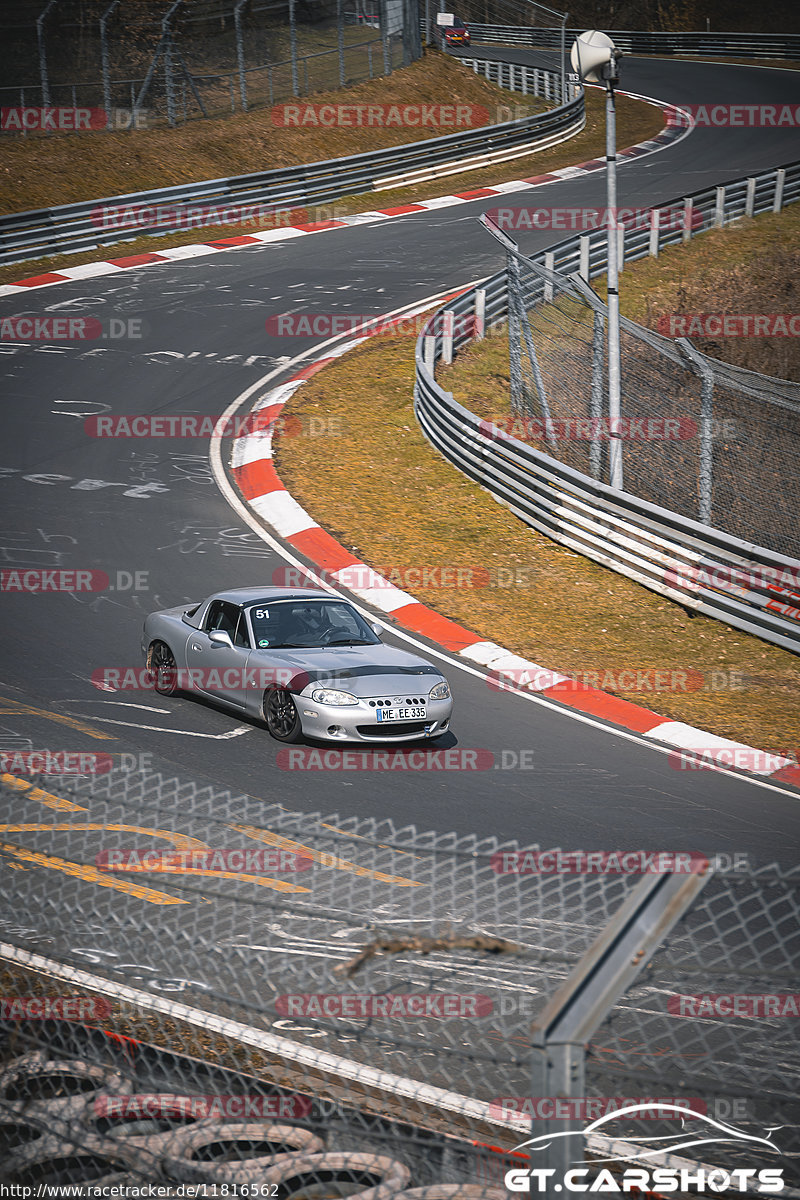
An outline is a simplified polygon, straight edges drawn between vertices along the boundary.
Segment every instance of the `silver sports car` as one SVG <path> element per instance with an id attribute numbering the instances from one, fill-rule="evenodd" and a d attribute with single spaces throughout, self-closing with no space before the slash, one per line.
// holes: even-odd
<path id="1" fill-rule="evenodd" d="M 143 627 L 142 648 L 148 670 L 154 674 L 156 690 L 168 696 L 182 690 L 197 692 L 265 721 L 272 736 L 283 742 L 296 742 L 303 736 L 325 740 L 365 742 L 433 740 L 448 730 L 453 704 L 448 683 L 437 668 L 420 657 L 382 644 L 379 627 L 370 625 L 348 601 L 323 591 L 269 587 L 251 587 L 219 592 L 199 604 L 168 609 L 148 615 Z"/>

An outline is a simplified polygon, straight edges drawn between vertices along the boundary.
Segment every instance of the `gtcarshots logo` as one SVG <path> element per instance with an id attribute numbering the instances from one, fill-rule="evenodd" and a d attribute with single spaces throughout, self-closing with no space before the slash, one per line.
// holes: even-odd
<path id="1" fill-rule="evenodd" d="M 519 1144 L 511 1153 L 525 1151 L 534 1165 L 527 1168 L 513 1168 L 505 1173 L 505 1187 L 512 1193 L 554 1194 L 558 1192 L 603 1194 L 662 1193 L 722 1194 L 727 1193 L 776 1194 L 784 1190 L 783 1169 L 770 1167 L 739 1167 L 730 1170 L 699 1165 L 668 1167 L 654 1164 L 698 1145 L 706 1152 L 717 1142 L 764 1157 L 765 1152 L 778 1159 L 781 1151 L 769 1138 L 773 1130 L 767 1130 L 767 1136 L 756 1136 L 687 1106 L 666 1101 L 646 1101 L 632 1104 L 599 1117 L 583 1129 L 546 1133 Z M 608 1138 L 607 1124 L 618 1119 L 639 1119 L 650 1114 L 654 1104 L 671 1131 L 665 1136 L 654 1136 L 658 1149 L 635 1149 L 614 1142 L 602 1162 L 614 1164 L 615 1168 L 585 1165 L 583 1159 L 584 1138 L 602 1131 Z M 535 1165 L 536 1154 L 548 1149 L 555 1139 L 575 1139 L 575 1166 L 564 1171 Z"/>

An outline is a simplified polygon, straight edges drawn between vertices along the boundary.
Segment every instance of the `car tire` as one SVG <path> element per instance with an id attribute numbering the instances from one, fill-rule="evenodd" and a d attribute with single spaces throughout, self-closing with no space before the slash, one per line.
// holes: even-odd
<path id="1" fill-rule="evenodd" d="M 155 677 L 155 689 L 161 696 L 173 696 L 178 692 L 177 679 L 178 670 L 174 656 L 165 642 L 155 641 L 150 645 L 147 658 L 147 668 Z"/>
<path id="2" fill-rule="evenodd" d="M 288 689 L 280 686 L 274 686 L 265 691 L 262 704 L 263 716 L 269 732 L 273 738 L 284 743 L 296 743 L 302 736 L 302 727 L 297 708 Z"/>

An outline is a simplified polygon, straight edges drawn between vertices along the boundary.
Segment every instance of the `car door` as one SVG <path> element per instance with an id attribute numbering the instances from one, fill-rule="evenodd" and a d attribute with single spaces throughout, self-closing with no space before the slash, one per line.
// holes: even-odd
<path id="1" fill-rule="evenodd" d="M 190 675 L 191 689 L 219 698 L 243 708 L 245 704 L 247 661 L 251 651 L 243 609 L 229 601 L 213 600 L 209 606 L 200 628 L 189 636 L 186 648 L 186 660 Z M 212 641 L 210 633 L 220 631 L 229 635 L 231 645 Z"/>

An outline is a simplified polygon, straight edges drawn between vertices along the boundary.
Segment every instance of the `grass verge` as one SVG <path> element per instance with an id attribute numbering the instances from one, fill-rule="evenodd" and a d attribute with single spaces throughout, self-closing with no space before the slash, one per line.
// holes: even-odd
<path id="1" fill-rule="evenodd" d="M 429 447 L 416 423 L 412 402 L 414 344 L 411 338 L 378 336 L 324 370 L 293 396 L 286 411 L 299 417 L 301 430 L 321 428 L 311 417 L 340 417 L 343 436 L 282 436 L 276 443 L 276 467 L 289 490 L 322 526 L 361 558 L 434 609 L 526 657 L 651 708 L 667 717 L 767 750 L 797 753 L 800 710 L 800 663 L 794 655 L 703 616 L 691 616 L 679 606 L 562 547 L 525 526 Z M 462 353 L 439 378 L 463 405 L 495 417 L 508 396 L 508 357 L 504 339 L 491 339 Z M 714 311 L 714 276 L 705 273 L 708 250 L 700 237 L 690 246 L 625 270 L 623 286 L 627 307 L 636 315 L 636 273 L 642 271 L 641 304 L 656 281 L 665 289 L 697 275 L 697 288 L 706 290 L 704 311 Z M 419 587 L 409 584 L 408 568 L 462 569 L 462 580 L 483 580 L 476 568 L 489 567 L 490 586 Z M 738 253 L 732 243 L 737 230 L 708 235 L 727 243 L 721 273 L 753 253 L 751 228 L 762 223 L 768 242 L 783 217 L 746 223 Z M 609 672 L 655 668 L 666 673 L 663 690 L 623 690 Z"/>

